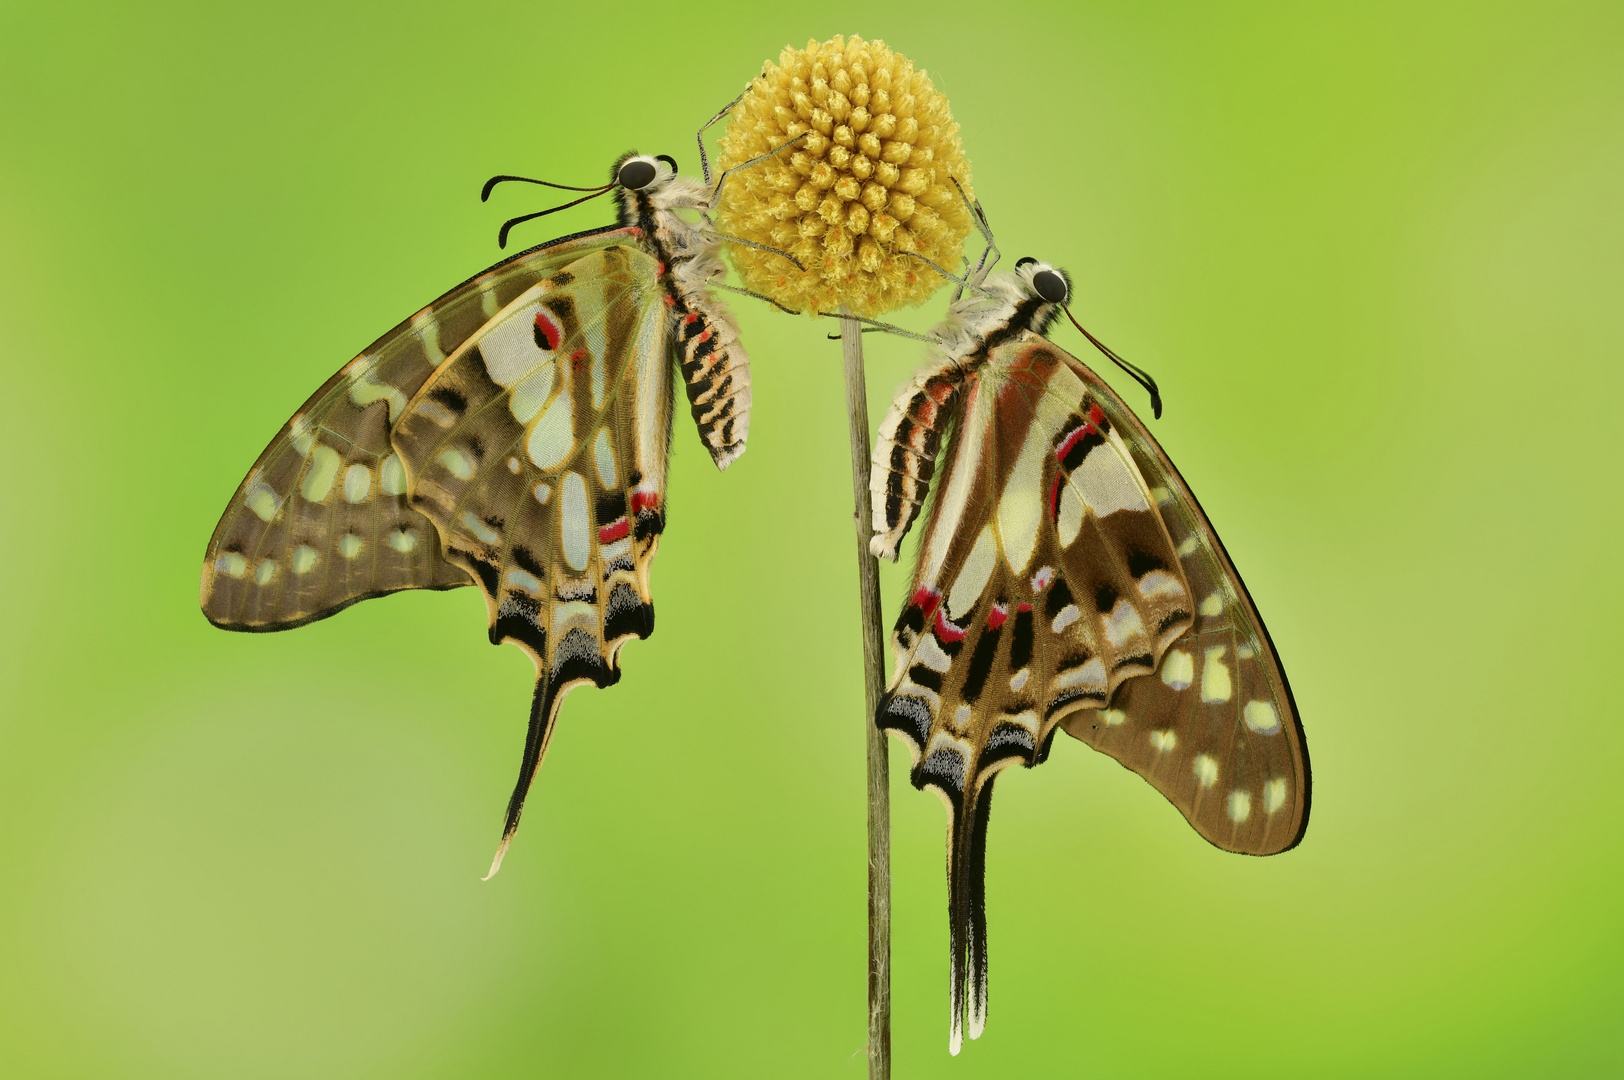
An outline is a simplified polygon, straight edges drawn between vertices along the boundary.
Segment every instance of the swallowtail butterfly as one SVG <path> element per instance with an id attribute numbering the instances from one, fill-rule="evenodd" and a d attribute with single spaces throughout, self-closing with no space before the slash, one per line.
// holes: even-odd
<path id="1" fill-rule="evenodd" d="M 677 210 L 708 210 L 710 186 L 678 175 L 671 158 L 627 154 L 615 163 L 609 183 L 586 191 L 619 195 L 619 222 L 531 248 L 464 282 L 377 340 L 309 397 L 262 453 L 232 499 L 208 546 L 202 571 L 201 607 L 212 624 L 235 632 L 284 630 L 329 616 L 356 602 L 403 589 L 477 585 L 486 600 L 489 639 L 517 643 L 535 663 L 536 680 L 521 768 L 491 873 L 499 867 L 567 693 L 581 685 L 609 686 L 619 680 L 618 652 L 629 639 L 648 637 L 654 626 L 648 574 L 663 529 L 672 402 L 672 364 L 678 363 L 701 440 L 722 469 L 745 449 L 751 399 L 748 360 L 731 316 L 707 287 L 723 270 L 716 237 L 679 218 Z"/>
<path id="2" fill-rule="evenodd" d="M 1182 477 L 1137 417 L 1092 370 L 1042 336 L 1071 294 L 1067 276 L 1047 264 L 1024 258 L 1013 272 L 989 276 L 985 259 L 933 334 L 935 356 L 898 395 L 880 429 L 871 474 L 875 555 L 894 558 L 934 479 L 937 491 L 922 539 L 912 589 L 893 631 L 894 673 L 877 709 L 876 722 L 909 744 L 914 786 L 935 789 L 947 803 L 951 986 L 950 1051 L 959 1052 L 966 1010 L 971 1038 L 981 1035 L 988 1010 L 985 848 L 993 784 L 1002 768 L 1042 763 L 1058 729 L 1117 759 L 1164 794 L 1206 840 L 1227 851 L 1266 856 L 1295 846 L 1307 826 L 1310 786 L 1308 753 L 1289 685 L 1262 620 L 1222 544 Z"/>

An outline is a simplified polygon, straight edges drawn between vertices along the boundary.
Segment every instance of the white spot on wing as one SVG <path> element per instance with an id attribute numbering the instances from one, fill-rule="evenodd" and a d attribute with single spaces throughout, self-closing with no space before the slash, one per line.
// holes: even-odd
<path id="1" fill-rule="evenodd" d="M 397 454 L 391 453 L 382 462 L 379 469 L 379 480 L 380 488 L 386 493 L 392 495 L 399 495 L 404 493 L 406 489 L 406 474 L 401 460 Z"/>
<path id="2" fill-rule="evenodd" d="M 240 554 L 236 552 L 226 552 L 216 559 L 215 568 L 233 578 L 242 578 L 247 571 L 247 560 Z"/>
<path id="3" fill-rule="evenodd" d="M 1047 433 L 1041 424 L 1034 422 L 1029 425 L 1026 440 L 1009 474 L 997 506 L 997 518 L 1004 547 L 1005 559 L 1013 574 L 1023 575 L 1033 553 L 1043 511 L 1042 475 L 1050 444 Z"/>
<path id="4" fill-rule="evenodd" d="M 269 522 L 275 517 L 281 506 L 281 501 L 268 485 L 258 483 L 252 487 L 246 499 L 246 504 L 250 510 L 264 521 Z"/>
<path id="5" fill-rule="evenodd" d="M 459 520 L 462 526 L 484 543 L 490 545 L 497 544 L 501 538 L 500 534 L 486 523 L 471 512 L 465 510 L 460 516 Z"/>
<path id="6" fill-rule="evenodd" d="M 301 413 L 294 416 L 290 422 L 290 429 L 289 438 L 291 443 L 301 456 L 309 456 L 313 443 L 313 437 L 308 419 Z"/>
<path id="7" fill-rule="evenodd" d="M 1068 604 L 1057 614 L 1052 623 L 1052 629 L 1057 634 L 1062 632 L 1080 618 L 1080 609 L 1074 604 Z"/>
<path id="8" fill-rule="evenodd" d="M 1053 687 L 1059 690 L 1068 689 L 1078 686 L 1090 686 L 1104 688 L 1106 681 L 1106 675 L 1103 662 L 1096 656 L 1083 664 L 1063 671 L 1053 681 Z"/>
<path id="9" fill-rule="evenodd" d="M 1024 667 L 1010 677 L 1009 684 L 1012 691 L 1019 691 L 1025 686 L 1030 676 L 1030 667 Z"/>
<path id="10" fill-rule="evenodd" d="M 340 537 L 337 546 L 339 552 L 345 559 L 354 559 L 360 554 L 364 546 L 364 541 L 359 535 L 352 533 L 347 533 Z"/>
<path id="11" fill-rule="evenodd" d="M 315 548 L 305 544 L 301 544 L 293 551 L 290 561 L 293 572 L 297 575 L 302 575 L 313 569 L 319 559 L 319 554 Z"/>
<path id="12" fill-rule="evenodd" d="M 561 508 L 560 521 L 562 549 L 567 563 L 577 571 L 584 570 L 588 563 L 591 547 L 589 509 L 585 480 L 577 473 L 572 471 L 565 474 L 561 483 Z"/>
<path id="13" fill-rule="evenodd" d="M 602 410 L 606 391 L 606 378 L 604 357 L 606 350 L 606 331 L 602 318 L 597 318 L 582 328 L 582 338 L 590 356 L 591 399 L 594 410 Z"/>
<path id="14" fill-rule="evenodd" d="M 1137 587 L 1142 596 L 1149 598 L 1164 596 L 1178 597 L 1183 595 L 1185 589 L 1178 578 L 1162 570 L 1151 570 L 1139 579 Z"/>
<path id="15" fill-rule="evenodd" d="M 1178 648 L 1168 652 L 1162 664 L 1161 677 L 1164 683 L 1174 690 L 1184 690 L 1193 683 L 1194 675 L 1193 657 L 1188 653 Z"/>
<path id="16" fill-rule="evenodd" d="M 554 469 L 563 462 L 575 445 L 572 420 L 572 401 L 569 393 L 560 393 L 532 427 L 527 443 L 527 454 L 536 466 L 544 470 Z"/>
<path id="17" fill-rule="evenodd" d="M 1186 557 L 1194 552 L 1200 545 L 1200 541 L 1197 535 L 1192 534 L 1179 544 L 1176 550 L 1177 554 L 1182 557 Z"/>
<path id="18" fill-rule="evenodd" d="M 1062 546 L 1069 546 L 1078 536 L 1084 515 L 1085 505 L 1071 480 L 1062 482 L 1059 498 L 1057 526 L 1058 537 Z"/>
<path id="19" fill-rule="evenodd" d="M 533 489 L 533 495 L 539 504 L 546 505 L 550 498 L 552 493 L 552 487 L 545 483 L 537 483 Z"/>
<path id="20" fill-rule="evenodd" d="M 914 660 L 935 671 L 946 672 L 951 665 L 951 659 L 940 647 L 933 633 L 927 631 L 922 636 L 914 654 Z"/>
<path id="21" fill-rule="evenodd" d="M 268 585 L 274 581 L 277 575 L 277 565 L 272 559 L 264 559 L 257 566 L 255 576 L 256 582 L 262 586 Z"/>
<path id="22" fill-rule="evenodd" d="M 984 525 L 951 588 L 947 601 L 948 617 L 957 620 L 976 603 L 987 585 L 996 561 L 997 543 L 993 533 L 992 525 Z"/>
<path id="23" fill-rule="evenodd" d="M 1114 647 L 1120 647 L 1135 638 L 1144 636 L 1145 630 L 1138 609 L 1125 600 L 1119 600 L 1104 621 L 1104 631 L 1107 638 Z"/>
<path id="24" fill-rule="evenodd" d="M 1216 781 L 1219 771 L 1217 761 L 1209 754 L 1200 754 L 1195 757 L 1192 768 L 1195 776 L 1203 788 L 1211 787 Z"/>
<path id="25" fill-rule="evenodd" d="M 438 454 L 438 459 L 453 476 L 460 480 L 468 480 L 473 474 L 473 466 L 465 454 L 454 448 L 449 448 Z"/>
<path id="26" fill-rule="evenodd" d="M 553 387 L 553 367 L 550 361 L 520 382 L 510 391 L 509 404 L 510 412 L 521 425 L 527 425 L 540 411 L 547 402 Z"/>
<path id="27" fill-rule="evenodd" d="M 1126 713 L 1120 709 L 1105 709 L 1099 711 L 1100 717 L 1108 727 L 1118 726 L 1124 723 L 1127 718 Z"/>
<path id="28" fill-rule="evenodd" d="M 1272 703 L 1260 700 L 1255 700 L 1247 703 L 1243 710 L 1243 719 L 1247 727 L 1260 734 L 1275 734 L 1281 729 L 1278 715 Z"/>
<path id="29" fill-rule="evenodd" d="M 600 428 L 594 443 L 594 461 L 597 472 L 605 488 L 613 489 L 617 483 L 617 477 L 615 455 L 610 446 L 608 428 Z"/>
<path id="30" fill-rule="evenodd" d="M 412 326 L 422 345 L 425 354 L 431 363 L 437 366 L 445 360 L 445 356 L 439 344 L 438 325 L 431 311 L 425 309 L 412 318 Z"/>
<path id="31" fill-rule="evenodd" d="M 346 501 L 353 504 L 365 501 L 371 493 L 372 479 L 370 470 L 366 465 L 357 463 L 350 466 L 346 470 L 343 490 Z"/>
<path id="32" fill-rule="evenodd" d="M 317 503 L 323 502 L 328 496 L 338 473 L 341 462 L 341 456 L 336 450 L 325 445 L 316 445 L 312 451 L 301 487 L 301 494 L 306 501 Z"/>
<path id="33" fill-rule="evenodd" d="M 417 414 L 422 415 L 441 428 L 450 428 L 456 421 L 456 414 L 444 405 L 428 397 L 419 401 L 416 407 Z"/>
<path id="34" fill-rule="evenodd" d="M 1072 481 L 1095 516 L 1103 518 L 1119 510 L 1142 510 L 1150 508 L 1135 472 L 1128 464 L 1127 452 L 1115 430 L 1109 433 L 1107 444 L 1095 448 L 1072 474 Z"/>
<path id="35" fill-rule="evenodd" d="M 359 366 L 350 388 L 350 399 L 356 405 L 363 408 L 379 400 L 387 400 L 390 425 L 398 421 L 408 402 L 405 394 L 395 387 L 380 383 L 372 377 L 371 371 L 377 362 L 369 357 L 354 363 Z"/>
<path id="36" fill-rule="evenodd" d="M 1160 753 L 1166 753 L 1172 751 L 1177 743 L 1177 735 L 1172 729 L 1166 730 L 1154 730 L 1149 733 L 1149 740 L 1152 746 Z"/>
<path id="37" fill-rule="evenodd" d="M 535 576 L 521 569 L 514 568 L 507 571 L 504 578 L 507 585 L 521 590 L 539 599 L 542 595 L 542 584 Z"/>
<path id="38" fill-rule="evenodd" d="M 1201 698 L 1206 703 L 1220 703 L 1229 701 L 1232 695 L 1232 686 L 1229 670 L 1222 658 L 1227 649 L 1226 645 L 1206 648 L 1204 653 L 1202 677 Z"/>
<path id="39" fill-rule="evenodd" d="M 1223 599 L 1219 593 L 1215 592 L 1210 594 L 1202 600 L 1198 610 L 1201 616 L 1210 618 L 1219 615 L 1223 609 Z"/>
<path id="40" fill-rule="evenodd" d="M 391 548 L 403 554 L 409 553 L 415 548 L 417 541 L 416 531 L 409 528 L 392 530 L 389 535 L 388 542 Z"/>
<path id="41" fill-rule="evenodd" d="M 546 371 L 550 382 L 550 370 L 554 362 L 553 355 L 537 346 L 535 338 L 535 316 L 543 307 L 533 301 L 515 307 L 509 316 L 488 329 L 477 343 L 488 375 L 498 386 L 511 390 L 528 377 Z"/>
<path id="42" fill-rule="evenodd" d="M 1250 815 L 1252 798 L 1249 793 L 1238 789 L 1231 792 L 1228 798 L 1227 806 L 1229 817 L 1237 824 L 1246 821 Z"/>
<path id="43" fill-rule="evenodd" d="M 1282 778 L 1274 778 L 1264 784 L 1264 807 L 1266 813 L 1273 814 L 1283 806 L 1286 800 L 1287 790 L 1286 780 Z"/>

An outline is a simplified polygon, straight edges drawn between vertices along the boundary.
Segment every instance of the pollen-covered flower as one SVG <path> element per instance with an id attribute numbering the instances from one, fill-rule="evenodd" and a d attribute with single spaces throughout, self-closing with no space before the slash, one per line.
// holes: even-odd
<path id="1" fill-rule="evenodd" d="M 794 254 L 806 269 L 802 272 L 780 255 L 739 244 L 729 245 L 733 262 L 746 285 L 795 310 L 833 312 L 846 303 L 854 313 L 871 316 L 925 299 L 946 280 L 922 261 L 899 253 L 912 251 L 956 273 L 961 270 L 963 243 L 973 223 L 964 197 L 973 197 L 969 166 L 945 96 L 936 90 L 925 72 L 881 42 L 836 36 L 832 41 L 783 50 L 776 65 L 769 61 L 731 112 L 721 147 L 720 168 L 737 166 L 805 135 L 778 155 L 729 175 L 721 193 L 717 227 L 725 234 Z"/>

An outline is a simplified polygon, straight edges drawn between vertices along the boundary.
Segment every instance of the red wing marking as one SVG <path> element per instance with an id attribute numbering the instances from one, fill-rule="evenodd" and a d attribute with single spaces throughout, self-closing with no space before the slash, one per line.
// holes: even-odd
<path id="1" fill-rule="evenodd" d="M 558 325 L 543 312 L 537 311 L 534 320 L 537 335 L 540 340 L 536 343 L 549 352 L 557 349 L 560 343 L 562 334 Z"/>
<path id="2" fill-rule="evenodd" d="M 637 490 L 632 492 L 630 503 L 632 512 L 637 514 L 647 510 L 659 509 L 660 501 L 659 493 Z"/>
<path id="3" fill-rule="evenodd" d="M 986 623 L 988 629 L 993 630 L 998 628 L 1006 621 L 1008 612 L 1007 607 L 1003 604 L 994 604 L 988 615 Z"/>
<path id="4" fill-rule="evenodd" d="M 631 529 L 627 517 L 621 516 L 609 524 L 600 528 L 599 533 L 600 544 L 609 544 L 626 536 Z"/>
<path id="5" fill-rule="evenodd" d="M 966 631 L 948 621 L 944 610 L 938 606 L 935 614 L 934 629 L 939 640 L 943 642 L 957 642 L 964 638 Z"/>

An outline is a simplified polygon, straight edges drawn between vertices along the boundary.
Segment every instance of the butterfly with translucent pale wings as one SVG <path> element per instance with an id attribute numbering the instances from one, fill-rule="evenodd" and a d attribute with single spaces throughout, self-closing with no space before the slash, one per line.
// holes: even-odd
<path id="1" fill-rule="evenodd" d="M 230 502 L 208 546 L 202 571 L 201 606 L 213 625 L 236 631 L 281 631 L 329 616 L 360 600 L 408 589 L 477 585 L 485 597 L 491 643 L 514 642 L 534 660 L 536 679 L 521 767 L 490 874 L 498 869 L 551 736 L 562 700 L 573 687 L 618 682 L 620 648 L 654 629 L 648 574 L 664 526 L 674 364 L 679 366 L 700 438 L 721 469 L 745 450 L 751 401 L 748 360 L 731 316 L 709 290 L 724 270 L 705 212 L 715 199 L 701 141 L 704 183 L 680 176 L 672 158 L 627 154 L 615 162 L 609 181 L 566 207 L 614 190 L 619 200 L 618 223 L 534 247 L 468 279 L 377 340 L 311 396 L 262 453 Z M 500 231 L 504 247 L 510 227 L 551 210 L 512 219 Z M 702 213 L 696 225 L 677 216 L 684 209 Z"/>
<path id="2" fill-rule="evenodd" d="M 980 1036 L 987 1018 L 986 843 L 992 788 L 1000 770 L 1017 763 L 1029 768 L 1044 761 L 1060 728 L 1141 775 L 1178 808 L 1201 836 L 1226 851 L 1267 856 L 1296 846 L 1307 827 L 1310 790 L 1309 759 L 1291 689 L 1267 631 L 1229 556 L 1182 477 L 1138 418 L 1092 370 L 1043 336 L 1071 295 L 1066 273 L 1028 257 L 1011 272 L 989 275 L 998 255 L 979 205 L 971 207 L 989 247 L 941 324 L 929 334 L 933 358 L 899 394 L 881 426 L 872 462 L 873 553 L 890 559 L 936 484 L 911 589 L 893 632 L 894 672 L 877 709 L 876 724 L 900 737 L 912 751 L 912 784 L 937 791 L 947 805 L 951 983 L 950 1052 L 959 1053 L 967 1012 L 970 1038 Z M 1080 332 L 1150 391 L 1156 417 L 1162 410 L 1155 382 L 1077 326 Z"/>

